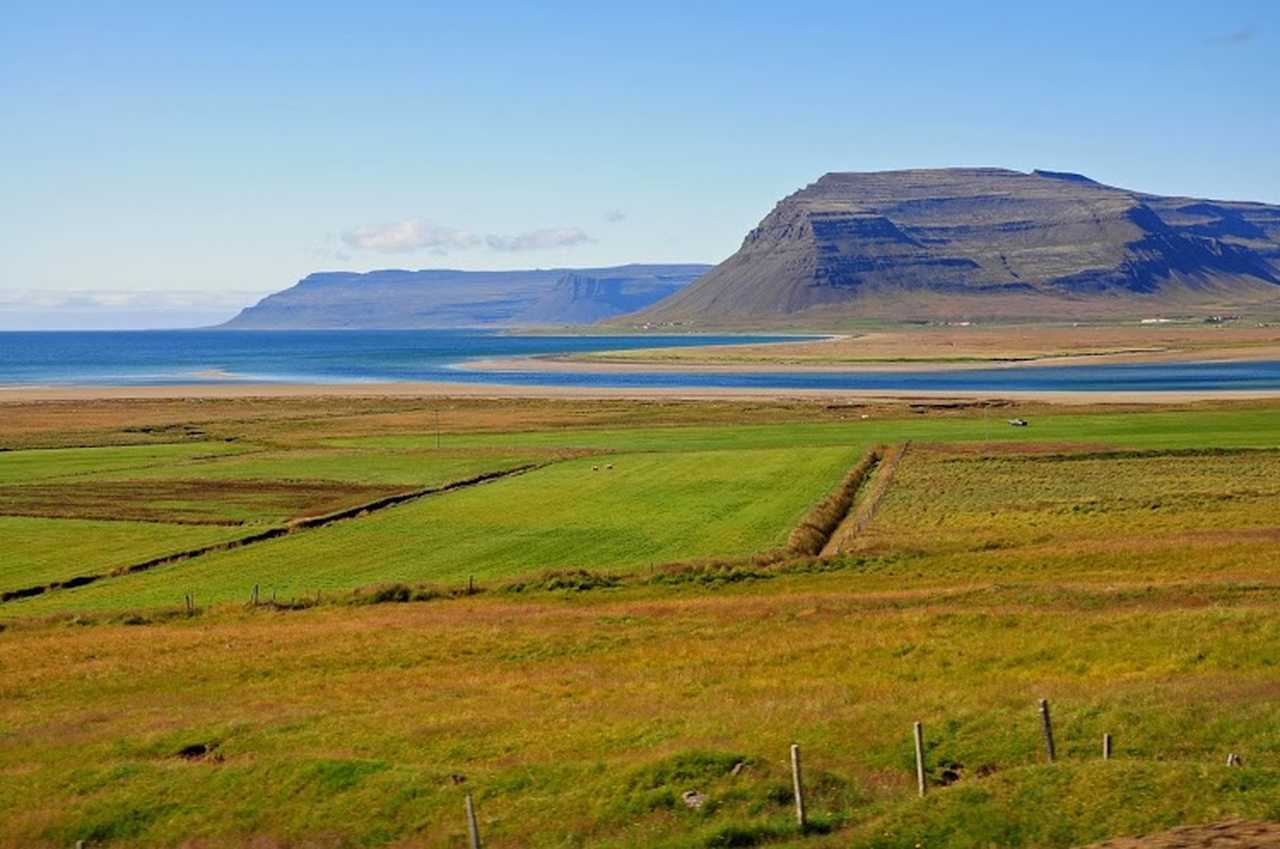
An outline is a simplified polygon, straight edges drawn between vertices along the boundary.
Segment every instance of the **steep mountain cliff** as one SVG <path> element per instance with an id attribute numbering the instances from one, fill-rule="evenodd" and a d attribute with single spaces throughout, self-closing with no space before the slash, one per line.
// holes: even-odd
<path id="1" fill-rule="evenodd" d="M 289 289 L 269 296 L 222 326 L 228 329 L 395 329 L 574 324 L 585 323 L 643 308 L 679 290 L 711 267 L 706 265 L 679 264 L 675 265 L 630 265 L 611 268 L 482 272 L 447 270 L 382 270 L 365 273 L 329 272 L 311 274 Z"/>
<path id="2" fill-rule="evenodd" d="M 652 277 L 611 276 L 607 274 L 595 276 L 579 272 L 569 272 L 560 277 L 554 288 L 520 315 L 520 320 L 537 324 L 586 324 L 639 310 L 679 291 L 691 282 L 690 269 L 680 274 L 656 275 Z M 699 266 L 698 273 L 709 270 L 710 266 Z"/>
<path id="3" fill-rule="evenodd" d="M 962 315 L 1055 317 L 1112 314 L 1177 306 L 1254 303 L 1280 298 L 1280 206 L 1156 196 L 1106 186 L 1079 175 L 1044 171 L 1025 173 L 1000 169 L 946 169 L 867 173 L 832 173 L 781 201 L 745 239 L 739 251 L 681 292 L 623 321 L 629 324 L 677 322 L 708 325 L 871 316 L 904 319 Z"/>

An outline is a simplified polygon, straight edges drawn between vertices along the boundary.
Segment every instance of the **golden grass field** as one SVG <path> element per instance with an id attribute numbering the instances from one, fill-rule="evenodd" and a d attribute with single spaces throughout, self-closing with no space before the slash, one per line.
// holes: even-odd
<path id="1" fill-rule="evenodd" d="M 465 846 L 464 794 L 473 794 L 486 847 L 1066 847 L 1227 818 L 1280 820 L 1280 614 L 1280 405 L 1270 401 L 1157 408 L 712 402 L 306 398 L 65 402 L 5 405 L 0 432 L 0 526 L 11 523 L 0 566 L 0 588 L 100 571 L 100 581 L 0 604 L 0 846 Z M 312 510 L 530 464 L 533 470 L 223 552 L 111 577 L 116 566 L 214 534 L 276 527 Z M 866 520 L 822 558 L 781 550 L 802 521 L 826 528 L 843 478 L 877 445 L 902 454 L 896 464 L 872 463 L 844 506 Z M 786 751 L 795 742 L 803 753 L 810 823 L 804 834 L 795 826 Z M 1052 702 L 1059 760 L 1044 763 L 1035 708 L 1039 698 Z M 930 794 L 915 797 L 912 722 L 924 722 Z M 1099 758 L 1101 734 L 1115 735 L 1115 759 Z M 706 796 L 697 810 L 681 802 L 687 790 Z M 253 583 L 264 588 L 259 606 L 245 604 Z"/>

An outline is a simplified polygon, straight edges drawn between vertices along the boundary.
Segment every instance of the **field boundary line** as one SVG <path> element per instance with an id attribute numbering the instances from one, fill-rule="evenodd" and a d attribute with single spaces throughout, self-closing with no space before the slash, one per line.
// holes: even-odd
<path id="1" fill-rule="evenodd" d="M 791 554 L 817 556 L 824 550 L 852 507 L 857 494 L 882 461 L 884 452 L 883 447 L 878 445 L 867 449 L 856 465 L 848 470 L 836 487 L 809 509 L 790 533 L 785 550 Z"/>
<path id="2" fill-rule="evenodd" d="M 296 532 L 315 529 L 339 522 L 352 519 L 422 498 L 446 493 L 534 471 L 549 466 L 549 462 L 522 465 L 508 469 L 485 473 L 436 486 L 397 493 L 318 516 L 300 518 L 237 538 L 164 555 L 116 568 L 108 572 L 84 575 L 45 584 L 0 592 L 0 603 L 41 595 L 48 592 L 85 586 L 107 578 L 143 572 L 161 566 L 276 539 Z"/>
<path id="3" fill-rule="evenodd" d="M 899 464 L 910 446 L 910 441 L 899 445 L 891 446 L 884 451 L 880 462 L 869 478 L 869 485 L 858 493 L 862 496 L 832 535 L 822 552 L 822 556 L 834 556 L 843 552 L 851 541 L 862 534 L 878 512 L 879 506 L 893 481 Z"/>
<path id="4" fill-rule="evenodd" d="M 818 554 L 819 557 L 830 557 L 838 553 L 843 539 L 849 535 L 849 528 L 858 510 L 868 485 L 874 482 L 885 462 L 888 449 L 878 445 L 869 456 L 871 461 L 855 487 L 849 493 L 850 502 L 839 522 L 831 531 Z"/>

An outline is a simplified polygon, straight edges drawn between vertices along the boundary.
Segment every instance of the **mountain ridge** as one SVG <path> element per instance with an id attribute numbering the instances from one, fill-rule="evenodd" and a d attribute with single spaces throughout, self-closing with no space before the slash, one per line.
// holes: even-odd
<path id="1" fill-rule="evenodd" d="M 783 199 L 747 235 L 738 251 L 684 290 L 624 320 L 631 323 L 715 325 L 784 319 L 869 317 L 903 319 L 965 315 L 1046 317 L 1106 315 L 1160 307 L 1250 303 L 1280 298 L 1280 205 L 1156 195 L 1109 186 L 1077 173 L 1039 170 L 1028 173 L 999 168 L 955 168 L 873 172 L 832 172 Z"/>
<path id="2" fill-rule="evenodd" d="M 290 288 L 268 296 L 219 327 L 223 329 L 416 329 L 464 327 L 506 327 L 589 323 L 643 308 L 679 290 L 712 266 L 702 264 L 631 264 L 618 266 L 574 269 L 563 268 L 491 271 L 381 269 L 368 272 L 316 272 L 305 277 Z"/>

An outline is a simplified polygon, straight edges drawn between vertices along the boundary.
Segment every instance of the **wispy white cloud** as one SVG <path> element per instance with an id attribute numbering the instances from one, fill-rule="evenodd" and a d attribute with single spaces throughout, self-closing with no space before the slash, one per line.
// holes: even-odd
<path id="1" fill-rule="evenodd" d="M 580 228 L 545 228 L 510 236 L 496 235 L 488 235 L 485 241 L 490 248 L 497 251 L 512 252 L 571 247 L 593 242 L 592 238 Z"/>
<path id="2" fill-rule="evenodd" d="M 341 235 L 341 243 L 351 249 L 389 254 L 422 251 L 440 254 L 482 247 L 501 252 L 520 252 L 572 247 L 596 241 L 589 235 L 578 227 L 543 228 L 515 234 L 489 234 L 482 237 L 462 229 L 436 224 L 424 218 L 413 218 L 377 227 L 363 227 L 347 231 Z M 336 257 L 344 261 L 351 259 L 331 243 L 325 243 L 321 250 L 325 256 Z"/>
<path id="3" fill-rule="evenodd" d="M 306 252 L 309 259 L 315 262 L 326 264 L 335 262 L 344 264 L 350 262 L 352 257 L 347 245 L 343 241 L 338 234 L 330 232 L 310 245 Z"/>
<path id="4" fill-rule="evenodd" d="M 482 241 L 478 236 L 456 228 L 437 224 L 422 218 L 413 218 L 376 227 L 363 227 L 345 232 L 342 236 L 342 241 L 351 248 L 389 254 L 410 252 L 423 250 L 440 254 L 479 246 Z"/>
<path id="5" fill-rule="evenodd" d="M 619 223 L 627 219 L 628 215 L 625 211 L 617 209 L 613 209 L 605 212 L 602 217 L 605 222 L 613 224 L 614 223 Z"/>

